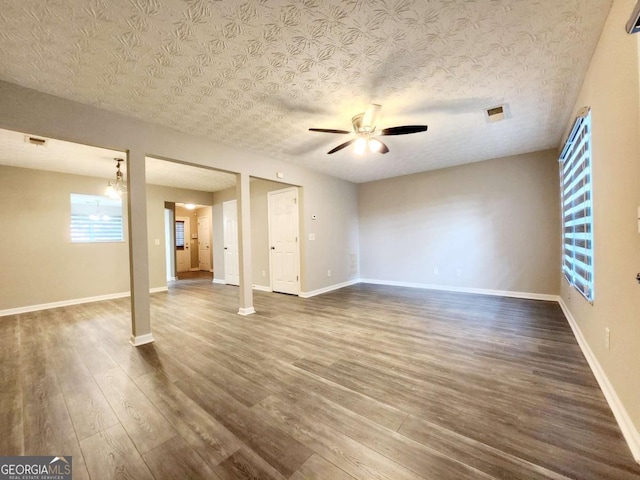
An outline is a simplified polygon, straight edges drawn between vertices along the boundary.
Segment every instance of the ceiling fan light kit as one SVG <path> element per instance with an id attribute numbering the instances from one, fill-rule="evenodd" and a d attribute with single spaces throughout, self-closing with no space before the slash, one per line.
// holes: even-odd
<path id="1" fill-rule="evenodd" d="M 329 151 L 328 154 L 332 154 L 347 147 L 348 146 L 355 143 L 354 150 L 356 154 L 362 155 L 366 152 L 378 152 L 384 154 L 388 153 L 390 148 L 375 136 L 392 136 L 411 134 L 426 131 L 428 127 L 427 125 L 409 125 L 386 128 L 376 132 L 377 122 L 380 116 L 381 110 L 381 105 L 377 104 L 371 104 L 367 111 L 356 115 L 352 117 L 353 131 L 357 137 L 341 144 Z M 309 130 L 315 132 L 339 134 L 350 134 L 351 132 L 346 130 L 315 128 L 311 128 Z"/>

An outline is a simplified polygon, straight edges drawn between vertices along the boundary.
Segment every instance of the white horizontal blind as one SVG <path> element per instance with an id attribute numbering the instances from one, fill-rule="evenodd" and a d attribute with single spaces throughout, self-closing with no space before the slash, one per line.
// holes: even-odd
<path id="1" fill-rule="evenodd" d="M 96 219 L 91 219 L 89 215 L 81 215 L 71 214 L 71 241 L 75 243 L 96 242 L 118 242 L 123 241 L 123 228 L 121 216 Z"/>
<path id="2" fill-rule="evenodd" d="M 561 164 L 561 194 L 563 221 L 563 272 L 568 282 L 572 285 L 590 301 L 594 299 L 593 282 L 593 227 L 592 204 L 591 163 L 591 122 L 590 111 L 587 107 L 581 111 L 564 146 L 559 160 Z"/>
<path id="3" fill-rule="evenodd" d="M 123 212 L 121 199 L 112 199 L 105 196 L 70 193 L 70 234 L 72 243 L 117 242 L 122 242 L 124 238 L 123 225 Z"/>
<path id="4" fill-rule="evenodd" d="M 180 249 L 184 248 L 185 244 L 184 233 L 184 221 L 179 220 L 175 222 L 176 243 L 176 247 Z"/>

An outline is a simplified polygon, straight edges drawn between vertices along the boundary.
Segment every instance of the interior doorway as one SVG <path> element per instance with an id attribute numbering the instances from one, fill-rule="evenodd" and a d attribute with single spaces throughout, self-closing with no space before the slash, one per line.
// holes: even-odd
<path id="1" fill-rule="evenodd" d="M 167 274 L 167 281 L 173 281 L 196 277 L 213 279 L 213 250 L 212 205 L 201 205 L 165 202 L 170 206 L 165 208 L 165 226 Z"/>
<path id="2" fill-rule="evenodd" d="M 177 216 L 175 222 L 176 254 L 177 274 L 191 271 L 191 254 L 190 250 L 191 238 L 191 222 L 189 217 Z"/>
<path id="3" fill-rule="evenodd" d="M 211 225 L 210 218 L 207 214 L 202 216 L 197 216 L 198 234 L 198 265 L 200 271 L 213 272 L 212 267 L 211 238 Z"/>
<path id="4" fill-rule="evenodd" d="M 224 260 L 225 284 L 239 286 L 239 256 L 238 233 L 237 206 L 237 200 L 231 200 L 223 203 L 223 217 L 224 239 Z"/>
<path id="5" fill-rule="evenodd" d="M 272 290 L 276 292 L 298 295 L 300 281 L 299 227 L 298 188 L 292 187 L 284 189 L 268 192 L 268 211 L 270 254 L 269 258 Z"/>

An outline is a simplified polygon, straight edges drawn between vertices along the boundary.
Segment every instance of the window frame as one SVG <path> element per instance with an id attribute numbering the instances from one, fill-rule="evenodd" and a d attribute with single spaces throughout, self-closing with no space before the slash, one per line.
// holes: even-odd
<path id="1" fill-rule="evenodd" d="M 569 285 L 576 290 L 590 303 L 594 303 L 594 244 L 592 154 L 592 140 L 591 111 L 589 107 L 584 107 L 578 113 L 571 130 L 564 144 L 559 158 L 560 166 L 560 194 L 562 225 L 562 272 Z"/>

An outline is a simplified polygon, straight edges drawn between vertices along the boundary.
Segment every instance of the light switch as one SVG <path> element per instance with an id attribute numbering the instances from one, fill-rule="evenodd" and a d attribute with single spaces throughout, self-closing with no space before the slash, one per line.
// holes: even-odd
<path id="1" fill-rule="evenodd" d="M 316 240 L 315 233 L 310 233 L 308 237 L 310 241 L 312 241 Z"/>

